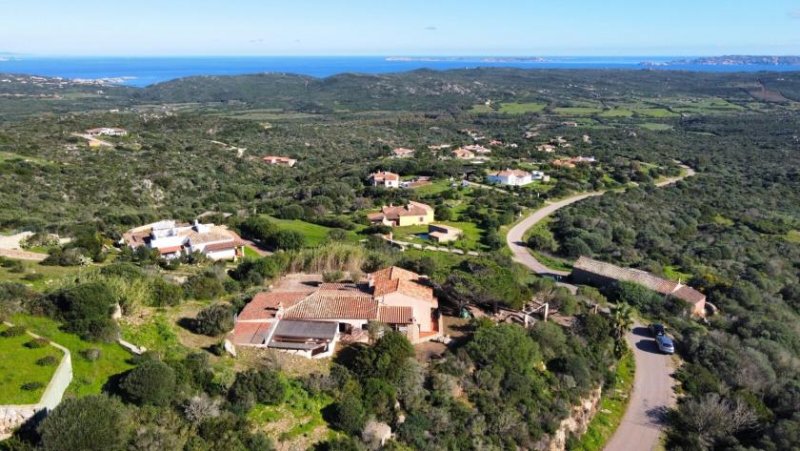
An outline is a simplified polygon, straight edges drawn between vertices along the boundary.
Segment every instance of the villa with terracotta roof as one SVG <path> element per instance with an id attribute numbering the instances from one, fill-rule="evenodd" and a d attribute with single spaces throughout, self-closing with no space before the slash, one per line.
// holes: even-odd
<path id="1" fill-rule="evenodd" d="M 414 149 L 400 147 L 392 150 L 392 157 L 395 158 L 408 158 L 412 157 L 415 153 Z"/>
<path id="2" fill-rule="evenodd" d="M 236 317 L 234 329 L 227 339 L 235 346 L 268 347 L 311 358 L 331 357 L 339 340 L 354 341 L 365 341 L 368 322 L 377 321 L 405 334 L 413 344 L 420 343 L 441 336 L 442 324 L 438 309 L 438 302 L 426 278 L 398 267 L 390 267 L 368 275 L 366 279 L 358 283 L 319 283 L 315 286 L 284 288 L 279 287 L 272 291 L 258 293 Z"/>
<path id="3" fill-rule="evenodd" d="M 461 147 L 461 149 L 466 150 L 473 153 L 474 154 L 488 154 L 492 152 L 491 149 L 490 149 L 478 144 L 474 144 L 472 145 L 468 145 Z"/>
<path id="4" fill-rule="evenodd" d="M 370 175 L 369 179 L 371 180 L 373 186 L 380 186 L 386 188 L 400 188 L 400 177 L 398 174 L 386 171 L 380 171 Z"/>
<path id="5" fill-rule="evenodd" d="M 157 249 L 163 258 L 170 259 L 197 252 L 201 253 L 213 260 L 235 260 L 244 255 L 244 243 L 238 235 L 226 227 L 212 224 L 203 224 L 196 220 L 191 224 L 179 224 L 172 220 L 165 220 L 132 229 L 123 234 L 123 242 L 133 249 L 143 246 L 153 249 Z"/>
<path id="6" fill-rule="evenodd" d="M 692 314 L 698 316 L 705 316 L 706 296 L 697 290 L 687 285 L 662 278 L 641 270 L 630 268 L 625 268 L 586 257 L 580 257 L 575 263 L 570 277 L 575 283 L 599 286 L 608 286 L 620 281 L 635 283 L 664 295 L 683 300 L 692 306 Z"/>
<path id="7" fill-rule="evenodd" d="M 475 154 L 473 152 L 463 148 L 458 148 L 452 151 L 452 153 L 453 157 L 457 159 L 466 160 L 470 160 L 475 158 Z"/>
<path id="8" fill-rule="evenodd" d="M 283 156 L 263 156 L 263 161 L 269 164 L 289 167 L 293 167 L 298 161 L 295 159 Z"/>
<path id="9" fill-rule="evenodd" d="M 598 161 L 593 157 L 589 157 L 577 156 L 579 157 L 563 158 L 557 159 L 551 162 L 552 165 L 558 167 L 575 168 L 577 164 L 592 164 Z"/>
<path id="10" fill-rule="evenodd" d="M 434 209 L 429 205 L 417 202 L 411 201 L 407 205 L 401 206 L 383 206 L 380 212 L 370 213 L 367 217 L 371 224 L 381 224 L 393 227 L 404 226 L 429 224 L 434 221 Z"/>

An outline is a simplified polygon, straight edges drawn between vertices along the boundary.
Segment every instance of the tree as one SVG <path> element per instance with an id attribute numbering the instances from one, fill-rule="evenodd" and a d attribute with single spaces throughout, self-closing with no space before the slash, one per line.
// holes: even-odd
<path id="1" fill-rule="evenodd" d="M 524 329 L 516 325 L 504 324 L 491 326 L 481 327 L 477 330 L 472 341 L 467 346 L 467 351 L 479 367 L 488 366 L 496 368 L 502 372 L 520 375 L 530 375 L 534 370 L 534 366 L 543 360 L 538 344 L 529 337 Z"/>
<path id="2" fill-rule="evenodd" d="M 663 303 L 663 297 L 655 292 L 639 284 L 628 282 L 617 282 L 613 288 L 613 294 L 618 303 L 624 303 L 637 308 L 643 311 L 651 311 L 660 309 Z"/>
<path id="3" fill-rule="evenodd" d="M 234 323 L 233 312 L 230 306 L 226 304 L 214 304 L 198 312 L 194 322 L 194 328 L 195 332 L 205 335 L 212 336 L 217 336 L 233 329 Z"/>
<path id="4" fill-rule="evenodd" d="M 305 239 L 304 235 L 297 231 L 291 230 L 281 230 L 271 238 L 271 243 L 275 248 L 285 250 L 297 250 L 302 248 L 305 244 Z"/>
<path id="5" fill-rule="evenodd" d="M 152 282 L 151 305 L 156 307 L 171 306 L 179 305 L 184 295 L 184 291 L 182 287 L 168 282 L 157 276 Z"/>
<path id="6" fill-rule="evenodd" d="M 166 364 L 157 360 L 146 360 L 128 373 L 121 383 L 121 387 L 128 397 L 130 399 L 140 405 L 148 404 L 162 406 L 169 404 L 173 397 L 175 392 L 176 382 L 176 376 L 174 370 Z"/>
<path id="7" fill-rule="evenodd" d="M 677 413 L 680 423 L 689 431 L 697 434 L 701 443 L 706 447 L 712 447 L 716 441 L 752 427 L 757 423 L 757 416 L 753 409 L 740 399 L 726 399 L 715 393 L 709 393 L 701 398 L 688 400 L 678 408 Z"/>
<path id="8" fill-rule="evenodd" d="M 349 434 L 354 435 L 359 434 L 364 426 L 366 419 L 366 413 L 361 399 L 355 394 L 348 392 L 343 395 L 342 398 L 333 405 L 331 422 L 332 426 Z"/>
<path id="9" fill-rule="evenodd" d="M 551 234 L 539 233 L 534 233 L 528 238 L 527 242 L 527 246 L 532 249 L 547 252 L 555 252 L 558 246 L 555 240 Z"/>
<path id="10" fill-rule="evenodd" d="M 42 441 L 42 448 L 47 451 L 79 450 L 98 451 L 112 451 L 124 449 L 130 432 L 130 423 L 124 406 L 118 401 L 103 395 L 91 395 L 80 398 L 72 398 L 66 399 L 44 419 L 39 428 Z"/>
<path id="11" fill-rule="evenodd" d="M 184 283 L 183 287 L 187 297 L 199 300 L 209 300 L 223 295 L 225 291 L 223 284 L 216 275 L 209 271 L 198 274 L 191 277 Z"/>
<path id="12" fill-rule="evenodd" d="M 262 216 L 252 216 L 243 222 L 240 226 L 240 231 L 244 237 L 266 243 L 274 234 L 278 232 L 278 228 L 273 222 Z"/>
<path id="13" fill-rule="evenodd" d="M 452 221 L 454 215 L 452 209 L 446 205 L 443 204 L 436 207 L 435 212 L 435 216 L 436 220 L 441 221 Z"/>
<path id="14" fill-rule="evenodd" d="M 265 369 L 259 370 L 251 369 L 237 374 L 235 379 L 228 392 L 228 397 L 231 402 L 247 408 L 255 402 L 270 405 L 279 404 L 283 399 L 286 392 L 286 387 L 284 381 L 277 372 Z"/>
<path id="15" fill-rule="evenodd" d="M 633 325 L 633 310 L 629 304 L 618 303 L 616 307 L 614 307 L 614 315 L 611 321 L 611 326 L 614 332 L 615 348 L 617 355 L 622 355 L 625 348 L 625 336 Z"/>
<path id="16" fill-rule="evenodd" d="M 628 304 L 622 303 L 618 303 L 614 310 L 613 321 L 612 325 L 615 339 L 619 342 L 623 341 L 626 334 L 629 331 L 633 324 L 632 316 L 633 312 L 632 308 Z"/>
<path id="17" fill-rule="evenodd" d="M 49 296 L 49 300 L 57 308 L 59 319 L 63 321 L 64 330 L 78 334 L 84 339 L 109 341 L 115 339 L 117 334 L 116 324 L 111 318 L 111 313 L 116 300 L 112 292 L 104 283 L 93 282 L 79 285 L 58 291 Z"/>

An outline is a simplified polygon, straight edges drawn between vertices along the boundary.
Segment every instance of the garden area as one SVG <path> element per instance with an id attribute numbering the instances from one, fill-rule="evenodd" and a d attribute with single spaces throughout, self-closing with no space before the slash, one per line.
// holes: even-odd
<path id="1" fill-rule="evenodd" d="M 73 334 L 62 331 L 58 322 L 53 319 L 25 314 L 17 314 L 12 317 L 11 321 L 15 324 L 26 328 L 36 334 L 51 340 L 70 350 L 72 355 L 73 375 L 72 382 L 67 390 L 67 394 L 82 396 L 101 393 L 103 387 L 112 376 L 125 372 L 133 367 L 130 361 L 133 355 L 116 343 L 88 342 Z M 5 357 L 0 362 L 6 362 Z M 9 373 L 3 370 L 2 374 Z"/>
<path id="2" fill-rule="evenodd" d="M 24 327 L 0 325 L 0 404 L 9 404 L 16 405 L 37 403 L 43 393 L 63 356 L 62 352 L 49 344 L 47 340 L 37 339 L 27 334 Z"/>

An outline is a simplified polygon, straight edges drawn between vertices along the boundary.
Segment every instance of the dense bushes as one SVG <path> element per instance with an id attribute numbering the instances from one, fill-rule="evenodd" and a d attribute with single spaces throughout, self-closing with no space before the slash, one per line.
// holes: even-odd
<path id="1" fill-rule="evenodd" d="M 145 360 L 127 374 L 121 384 L 121 388 L 129 399 L 138 404 L 142 405 L 147 404 L 161 406 L 166 405 L 170 403 L 175 393 L 176 377 L 175 372 L 169 365 L 157 360 Z"/>
<path id="2" fill-rule="evenodd" d="M 229 331 L 233 329 L 234 321 L 234 313 L 232 307 L 227 304 L 215 304 L 201 310 L 197 315 L 193 323 L 194 332 L 210 336 L 216 336 Z"/>
<path id="3" fill-rule="evenodd" d="M 114 294 L 105 284 L 97 282 L 90 282 L 81 284 L 54 292 L 44 300 L 54 308 L 54 315 L 62 321 L 62 328 L 67 331 L 75 333 L 86 339 L 109 341 L 117 338 L 117 327 L 111 316 L 113 306 L 116 302 Z"/>
<path id="4" fill-rule="evenodd" d="M 50 451 L 77 450 L 124 450 L 127 442 L 131 428 L 128 414 L 124 406 L 118 401 L 103 395 L 91 395 L 80 398 L 72 398 L 66 399 L 46 417 L 39 428 L 43 449 Z"/>
<path id="5" fill-rule="evenodd" d="M 250 408 L 255 403 L 259 403 L 271 405 L 278 404 L 283 400 L 286 390 L 286 383 L 277 372 L 269 370 L 252 370 L 252 369 L 237 374 L 236 378 L 228 391 L 228 399 L 234 404 L 246 410 Z"/>

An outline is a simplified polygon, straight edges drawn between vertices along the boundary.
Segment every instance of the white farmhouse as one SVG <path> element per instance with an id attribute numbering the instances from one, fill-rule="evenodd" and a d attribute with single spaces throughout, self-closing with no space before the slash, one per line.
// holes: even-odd
<path id="1" fill-rule="evenodd" d="M 533 180 L 533 176 L 531 172 L 517 169 L 505 169 L 505 170 L 490 172 L 487 176 L 488 183 L 512 186 L 522 186 L 530 184 Z"/>
<path id="2" fill-rule="evenodd" d="M 176 258 L 182 255 L 198 252 L 213 260 L 235 260 L 243 255 L 244 243 L 238 235 L 225 227 L 212 224 L 203 224 L 196 220 L 191 224 L 178 224 L 173 220 L 164 220 L 127 231 L 123 236 L 124 241 L 133 249 L 143 246 L 153 249 L 157 249 L 162 257 L 167 259 Z"/>

